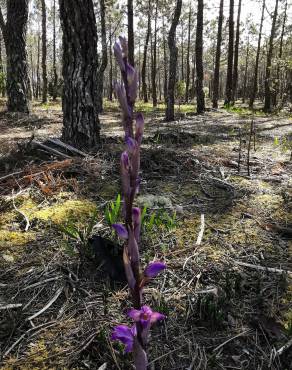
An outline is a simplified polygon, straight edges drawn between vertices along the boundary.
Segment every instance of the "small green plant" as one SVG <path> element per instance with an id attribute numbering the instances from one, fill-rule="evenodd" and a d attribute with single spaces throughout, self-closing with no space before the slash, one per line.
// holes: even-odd
<path id="1" fill-rule="evenodd" d="M 283 153 L 290 152 L 290 161 L 292 161 L 292 136 L 291 134 L 287 134 L 287 135 L 280 139 L 277 137 L 274 138 L 274 145 L 276 146 L 280 146 L 280 147 L 283 152 Z"/>
<path id="2" fill-rule="evenodd" d="M 76 247 L 81 259 L 85 257 L 90 258 L 92 257 L 92 253 L 89 247 L 88 242 L 89 239 L 92 234 L 94 226 L 97 222 L 97 218 L 98 214 L 97 209 L 92 215 L 89 220 L 89 221 L 85 226 L 81 226 L 70 221 L 63 225 L 58 226 L 59 230 L 68 237 L 76 241 Z M 70 243 L 66 243 L 66 252 L 70 255 L 74 255 L 75 253 L 74 247 Z"/>
<path id="3" fill-rule="evenodd" d="M 176 211 L 175 213 L 174 211 L 172 215 L 169 215 L 165 210 L 161 210 L 150 212 L 152 213 L 147 214 L 147 209 L 145 206 L 143 210 L 144 214 L 143 217 L 142 226 L 148 231 L 158 228 L 164 227 L 165 228 L 169 231 L 175 228 L 176 226 Z"/>
<path id="4" fill-rule="evenodd" d="M 120 215 L 121 205 L 121 196 L 122 195 L 118 194 L 116 200 L 110 202 L 105 211 L 105 217 L 106 221 L 108 224 L 110 226 L 116 223 L 117 223 L 118 220 Z"/>

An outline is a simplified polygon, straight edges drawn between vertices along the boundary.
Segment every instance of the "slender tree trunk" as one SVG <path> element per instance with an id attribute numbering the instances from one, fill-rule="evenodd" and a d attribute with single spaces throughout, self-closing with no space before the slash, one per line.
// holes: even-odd
<path id="1" fill-rule="evenodd" d="M 174 96 L 176 79 L 177 65 L 178 50 L 176 44 L 175 38 L 176 34 L 176 30 L 179 20 L 181 13 L 182 4 L 182 0 L 177 0 L 176 3 L 174 14 L 171 25 L 168 37 L 169 55 L 170 55 L 169 66 L 168 94 L 167 96 L 166 121 L 170 121 L 174 120 L 174 105 L 175 101 Z"/>
<path id="2" fill-rule="evenodd" d="M 278 64 L 277 65 L 276 84 L 275 89 L 274 100 L 273 105 L 276 106 L 277 104 L 277 95 L 279 94 L 280 86 L 280 67 L 283 51 L 283 41 L 285 33 L 286 22 L 287 16 L 287 8 L 288 4 L 287 0 L 285 2 L 284 14 L 280 39 L 279 54 L 278 56 L 279 60 Z"/>
<path id="3" fill-rule="evenodd" d="M 186 74 L 186 87 L 185 102 L 188 103 L 189 99 L 190 78 L 190 52 L 191 34 L 191 15 L 192 17 L 191 1 L 189 4 L 189 8 L 188 27 L 188 36 L 187 47 Z"/>
<path id="4" fill-rule="evenodd" d="M 237 88 L 238 76 L 238 62 L 239 50 L 240 30 L 240 24 L 241 8 L 242 0 L 239 0 L 238 5 L 237 23 L 236 32 L 236 36 L 234 54 L 234 58 L 233 75 L 232 84 L 233 82 L 232 89 L 232 102 L 234 105 L 234 103 L 236 99 Z"/>
<path id="5" fill-rule="evenodd" d="M 42 77 L 43 81 L 42 98 L 42 102 L 45 103 L 47 102 L 47 47 L 46 26 L 46 7 L 45 0 L 41 0 L 42 16 Z"/>
<path id="6" fill-rule="evenodd" d="M 213 108 L 218 108 L 218 102 L 220 75 L 220 68 L 221 52 L 222 36 L 223 14 L 223 12 L 224 0 L 220 0 L 219 14 L 218 23 L 217 44 L 216 49 L 215 66 L 214 73 L 213 94 L 213 98 L 212 105 L 213 103 Z"/>
<path id="7" fill-rule="evenodd" d="M 28 99 L 29 89 L 29 83 L 26 48 L 26 37 L 28 14 L 28 0 L 7 0 L 7 20 L 6 24 L 1 10 L 0 13 L 0 24 L 5 43 L 7 59 L 7 90 L 8 100 L 7 105 L 8 111 L 15 112 L 20 112 L 29 113 L 29 107 Z"/>
<path id="8" fill-rule="evenodd" d="M 145 42 L 144 46 L 143 57 L 142 68 L 141 72 L 142 84 L 142 93 L 144 101 L 146 104 L 148 102 L 148 98 L 147 87 L 146 77 L 147 61 L 147 54 L 148 46 L 151 30 L 151 1 L 149 0 L 148 3 L 148 14 L 147 29 Z"/>
<path id="9" fill-rule="evenodd" d="M 263 0 L 262 10 L 261 17 L 260 27 L 258 41 L 256 57 L 255 68 L 254 72 L 253 83 L 250 98 L 249 107 L 252 108 L 253 108 L 254 103 L 258 88 L 258 77 L 259 61 L 261 45 L 262 32 L 264 16 L 265 8 L 265 0 Z"/>
<path id="10" fill-rule="evenodd" d="M 109 93 L 108 97 L 111 102 L 113 99 L 113 69 L 112 52 L 112 33 L 111 20 L 110 18 L 109 31 L 109 57 L 110 61 L 109 76 Z"/>
<path id="11" fill-rule="evenodd" d="M 157 88 L 156 84 L 157 70 L 157 26 L 158 6 L 158 0 L 156 0 L 155 13 L 155 17 L 154 34 L 154 38 L 152 50 L 152 74 L 151 72 L 152 80 L 152 95 L 153 107 L 157 107 Z"/>
<path id="12" fill-rule="evenodd" d="M 63 78 L 64 82 L 63 97 L 63 139 L 68 142 L 80 148 L 91 148 L 96 147 L 100 140 L 99 135 L 100 127 L 96 109 L 97 105 L 96 99 L 97 89 L 97 34 L 96 23 L 93 4 L 92 0 L 60 0 L 60 12 L 61 24 L 63 32 Z"/>
<path id="13" fill-rule="evenodd" d="M 183 82 L 184 78 L 184 35 L 183 31 L 184 33 L 183 23 L 181 23 L 181 33 L 182 31 L 181 36 L 181 79 Z"/>
<path id="14" fill-rule="evenodd" d="M 225 103 L 223 104 L 230 104 L 232 99 L 232 87 L 233 69 L 233 65 L 234 43 L 234 0 L 230 0 L 229 11 L 229 31 L 228 52 L 228 58 L 227 75 L 226 84 Z"/>
<path id="15" fill-rule="evenodd" d="M 133 67 L 134 65 L 134 25 L 133 4 L 133 0 L 127 0 L 128 23 L 128 58 L 129 62 Z"/>
<path id="16" fill-rule="evenodd" d="M 244 104 L 245 102 L 246 97 L 247 79 L 248 72 L 249 56 L 249 51 L 250 47 L 249 43 L 249 39 L 248 37 L 246 52 L 245 64 L 244 81 L 243 85 L 242 100 Z"/>
<path id="17" fill-rule="evenodd" d="M 273 16 L 272 26 L 271 31 L 269 42 L 269 46 L 267 56 L 266 72 L 265 79 L 265 93 L 264 112 L 267 112 L 265 113 L 271 112 L 271 91 L 270 87 L 271 69 L 273 53 L 274 41 L 276 28 L 276 24 L 278 12 L 278 4 L 279 0 L 276 0 L 274 13 Z"/>
<path id="18" fill-rule="evenodd" d="M 37 52 L 37 61 L 36 76 L 37 80 L 36 93 L 36 99 L 39 99 L 40 95 L 40 34 L 38 31 Z"/>
<path id="19" fill-rule="evenodd" d="M 55 101 L 57 97 L 58 93 L 58 79 L 56 63 L 56 0 L 54 0 L 53 5 L 53 100 Z"/>
<path id="20" fill-rule="evenodd" d="M 196 82 L 197 104 L 197 113 L 200 114 L 205 111 L 205 96 L 203 88 L 203 81 L 204 77 L 203 66 L 203 20 L 204 0 L 198 0 L 197 18 L 196 39 L 196 65 L 197 77 Z"/>
<path id="21" fill-rule="evenodd" d="M 167 101 L 167 92 L 168 86 L 167 63 L 167 56 L 166 43 L 165 30 L 164 15 L 163 18 L 163 49 L 164 67 L 164 98 L 165 104 Z"/>
<path id="22" fill-rule="evenodd" d="M 103 95 L 104 77 L 104 73 L 107 66 L 108 59 L 107 56 L 107 49 L 106 28 L 106 19 L 105 21 L 106 15 L 105 2 L 104 0 L 100 0 L 100 14 L 101 28 L 101 32 L 102 52 L 101 63 L 98 70 L 97 85 L 98 83 L 97 90 L 97 109 L 98 113 L 104 112 L 103 111 Z"/>

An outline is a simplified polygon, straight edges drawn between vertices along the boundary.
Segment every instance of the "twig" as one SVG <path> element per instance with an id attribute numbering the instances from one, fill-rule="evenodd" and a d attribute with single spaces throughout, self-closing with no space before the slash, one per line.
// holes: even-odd
<path id="1" fill-rule="evenodd" d="M 52 143 L 68 150 L 72 152 L 80 155 L 86 158 L 87 154 L 68 144 L 64 143 L 60 140 L 59 139 L 55 139 L 49 138 L 48 141 Z"/>
<path id="2" fill-rule="evenodd" d="M 1 306 L 0 304 L 0 310 L 12 309 L 21 307 L 24 305 L 20 304 L 7 304 L 9 305 Z"/>
<path id="3" fill-rule="evenodd" d="M 63 287 L 62 287 L 58 289 L 52 299 L 48 302 L 46 306 L 45 306 L 39 311 L 33 315 L 28 318 L 27 317 L 27 321 L 30 321 L 34 319 L 46 311 L 58 298 L 62 292 L 63 291 Z"/>
<path id="4" fill-rule="evenodd" d="M 200 245 L 202 241 L 203 236 L 205 227 L 205 221 L 204 214 L 201 214 L 201 224 L 200 231 L 197 238 L 196 245 Z"/>
<path id="5" fill-rule="evenodd" d="M 252 120 L 250 125 L 250 129 L 248 145 L 247 158 L 247 173 L 249 177 L 250 175 L 250 155 L 251 143 L 253 131 L 253 120 Z"/>
<path id="6" fill-rule="evenodd" d="M 241 158 L 242 144 L 242 137 L 241 128 L 239 128 L 239 147 L 238 162 L 238 173 L 240 173 L 241 162 Z"/>
<path id="7" fill-rule="evenodd" d="M 19 171 L 12 173 L 6 175 L 0 178 L 0 182 L 16 175 L 18 175 L 24 172 L 23 171 L 22 169 L 21 171 Z"/>
<path id="8" fill-rule="evenodd" d="M 18 212 L 25 220 L 26 221 L 25 232 L 27 232 L 30 226 L 30 223 L 28 218 L 25 213 L 19 210 L 16 206 L 14 200 L 15 199 L 14 192 L 12 192 L 12 200 L 13 206 L 16 212 Z"/>
<path id="9" fill-rule="evenodd" d="M 287 270 L 279 269 L 275 268 L 265 267 L 257 265 L 246 263 L 234 260 L 234 263 L 240 266 L 251 268 L 262 271 L 272 272 L 273 273 L 286 274 L 292 277 L 292 272 Z"/>
<path id="10" fill-rule="evenodd" d="M 292 339 L 290 339 L 286 344 L 276 351 L 276 355 L 281 356 L 283 353 L 285 351 L 292 346 Z"/>
<path id="11" fill-rule="evenodd" d="M 213 348 L 213 352 L 215 352 L 221 348 L 226 344 L 241 336 L 242 336 L 252 331 L 250 330 L 252 329 L 249 329 L 245 331 L 236 335 L 233 337 L 227 340 L 218 346 L 214 349 Z"/>

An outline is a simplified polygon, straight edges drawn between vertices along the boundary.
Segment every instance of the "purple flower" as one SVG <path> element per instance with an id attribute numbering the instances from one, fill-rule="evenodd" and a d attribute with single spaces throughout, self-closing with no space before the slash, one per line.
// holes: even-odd
<path id="1" fill-rule="evenodd" d="M 132 210 L 132 215 L 134 227 L 134 235 L 137 242 L 141 241 L 140 240 L 140 236 L 141 222 L 141 212 L 140 208 L 134 207 Z"/>
<path id="2" fill-rule="evenodd" d="M 125 205 L 126 199 L 130 191 L 130 175 L 129 171 L 130 167 L 130 162 L 128 153 L 125 151 L 124 151 L 121 156 L 121 174 L 123 193 L 125 197 L 124 207 Z"/>
<path id="3" fill-rule="evenodd" d="M 126 143 L 129 153 L 133 153 L 138 147 L 138 144 L 136 140 L 130 137 L 127 137 L 126 139 Z"/>
<path id="4" fill-rule="evenodd" d="M 114 54 L 118 64 L 119 64 L 121 70 L 124 71 L 125 71 L 125 63 L 124 63 L 122 50 L 120 44 L 117 42 L 116 41 L 113 48 L 114 50 Z"/>
<path id="5" fill-rule="evenodd" d="M 127 101 L 126 92 L 124 86 L 121 84 L 116 82 L 114 85 L 114 87 L 117 99 L 118 99 L 122 110 L 125 116 L 128 117 L 130 114 L 128 105 Z"/>
<path id="6" fill-rule="evenodd" d="M 165 315 L 162 314 L 157 312 L 152 311 L 152 310 L 149 306 L 143 305 L 140 310 L 134 309 L 129 310 L 128 312 L 128 316 L 134 320 L 136 322 L 140 322 L 144 329 L 145 328 L 149 327 L 153 324 L 158 321 L 165 319 Z"/>
<path id="7" fill-rule="evenodd" d="M 121 224 L 113 224 L 112 226 L 118 235 L 121 239 L 126 239 L 124 240 L 128 239 L 128 232 L 125 226 Z"/>
<path id="8" fill-rule="evenodd" d="M 156 277 L 160 272 L 166 268 L 166 264 L 162 262 L 158 261 L 154 262 L 149 263 L 144 272 L 145 277 L 152 278 Z"/>
<path id="9" fill-rule="evenodd" d="M 118 340 L 122 342 L 125 346 L 125 352 L 131 352 L 133 349 L 134 342 L 134 338 L 137 334 L 136 329 L 136 325 L 132 326 L 131 328 L 125 325 L 120 325 L 115 327 L 113 331 L 111 336 L 111 340 Z"/>
<path id="10" fill-rule="evenodd" d="M 143 135 L 144 127 L 144 118 L 142 114 L 140 113 L 139 112 L 136 116 L 136 127 L 135 138 L 138 143 L 141 144 Z"/>

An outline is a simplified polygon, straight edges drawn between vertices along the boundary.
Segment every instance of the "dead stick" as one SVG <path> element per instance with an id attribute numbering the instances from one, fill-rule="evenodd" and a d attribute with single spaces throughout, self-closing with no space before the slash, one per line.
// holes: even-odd
<path id="1" fill-rule="evenodd" d="M 262 271 L 270 272 L 274 273 L 285 274 L 290 275 L 288 276 L 292 277 L 292 271 L 285 270 L 281 269 L 266 267 L 261 266 L 237 261 L 234 260 L 234 263 L 240 266 L 245 267 L 246 267 Z"/>
<path id="2" fill-rule="evenodd" d="M 248 144 L 247 161 L 247 173 L 249 177 L 250 175 L 250 155 L 251 143 L 253 131 L 253 121 L 252 119 L 250 126 L 249 140 Z"/>
<path id="3" fill-rule="evenodd" d="M 242 137 L 241 128 L 239 128 L 239 147 L 238 162 L 238 173 L 240 173 L 241 162 L 241 158 L 242 144 Z"/>

